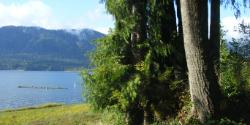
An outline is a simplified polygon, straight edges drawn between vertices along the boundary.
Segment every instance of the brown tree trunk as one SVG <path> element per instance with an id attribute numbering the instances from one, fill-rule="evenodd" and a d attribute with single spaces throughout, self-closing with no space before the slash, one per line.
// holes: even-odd
<path id="1" fill-rule="evenodd" d="M 184 44 L 187 61 L 189 81 L 190 90 L 191 98 L 193 105 L 192 111 L 193 115 L 199 119 L 204 123 L 209 117 L 213 117 L 215 113 L 214 108 L 214 102 L 211 91 L 212 86 L 219 83 L 212 77 L 216 76 L 213 66 L 209 57 L 208 50 L 209 49 L 208 44 L 208 4 L 207 6 L 208 1 L 206 0 L 200 1 L 202 0 L 181 0 L 181 11 L 183 26 L 184 40 Z"/>

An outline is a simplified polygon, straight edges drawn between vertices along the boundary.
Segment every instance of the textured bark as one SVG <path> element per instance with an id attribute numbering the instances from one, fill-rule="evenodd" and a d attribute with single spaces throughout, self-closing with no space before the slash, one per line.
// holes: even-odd
<path id="1" fill-rule="evenodd" d="M 201 122 L 205 122 L 209 117 L 213 117 L 215 113 L 214 108 L 214 102 L 211 91 L 212 85 L 218 84 L 216 80 L 212 77 L 216 76 L 213 66 L 209 57 L 208 48 L 209 50 L 208 43 L 208 9 L 207 0 L 181 0 L 181 12 L 183 24 L 184 42 L 185 51 L 187 60 L 188 71 L 190 90 L 191 98 L 193 105 L 192 111 L 193 115 L 200 119 Z"/>

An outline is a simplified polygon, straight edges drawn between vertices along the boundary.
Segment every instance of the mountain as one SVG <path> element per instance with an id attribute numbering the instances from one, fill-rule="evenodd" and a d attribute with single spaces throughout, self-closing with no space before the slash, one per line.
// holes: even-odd
<path id="1" fill-rule="evenodd" d="M 38 27 L 9 26 L 5 26 L 0 28 L 0 70 L 8 70 L 12 69 L 19 70 L 66 70 L 75 69 L 88 66 L 89 61 L 87 57 L 85 56 L 90 50 L 94 49 L 94 45 L 91 42 L 95 40 L 104 36 L 104 34 L 90 29 L 76 30 L 50 30 Z"/>

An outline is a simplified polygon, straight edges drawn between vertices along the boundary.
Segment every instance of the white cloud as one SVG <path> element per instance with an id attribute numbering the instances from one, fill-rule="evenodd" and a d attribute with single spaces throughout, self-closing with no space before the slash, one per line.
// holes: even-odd
<path id="1" fill-rule="evenodd" d="M 58 23 L 55 22 L 50 20 L 52 17 L 52 15 L 51 8 L 42 2 L 43 1 L 30 1 L 26 3 L 22 4 L 15 4 L 15 3 L 8 5 L 4 5 L 0 3 L 0 26 L 11 25 L 15 25 L 34 26 L 38 26 L 48 28 L 54 28 L 59 27 Z"/>
<path id="2" fill-rule="evenodd" d="M 95 10 L 88 11 L 84 14 L 82 20 L 83 18 L 83 21 L 87 23 L 88 28 L 92 28 L 96 29 L 96 30 L 101 32 L 107 34 L 110 28 L 113 28 L 111 27 L 106 26 L 107 24 L 108 23 L 104 21 L 112 21 L 114 24 L 114 21 L 111 15 L 108 15 L 105 10 L 105 6 L 103 4 L 99 4 L 96 8 Z M 102 26 L 101 24 L 102 22 Z"/>
<path id="3" fill-rule="evenodd" d="M 111 28 L 105 27 L 98 27 L 94 30 L 96 30 L 105 34 L 108 34 L 110 29 Z"/>
<path id="4" fill-rule="evenodd" d="M 41 0 L 31 0 L 21 4 L 19 3 L 13 3 L 9 5 L 5 5 L 0 2 L 0 26 L 12 25 L 19 26 L 36 26 L 43 27 L 49 29 L 74 29 L 91 28 L 99 31 L 104 33 L 108 33 L 109 26 L 105 26 L 105 22 L 101 22 L 104 20 L 112 21 L 112 17 L 109 15 L 105 14 L 105 10 L 104 5 L 98 5 L 95 10 L 84 12 L 83 12 L 81 17 L 77 17 L 72 19 L 64 20 L 64 21 L 56 19 L 55 15 L 53 15 L 53 8 L 47 5 Z"/>
<path id="5" fill-rule="evenodd" d="M 244 21 L 244 23 L 250 24 L 250 17 L 241 17 L 237 19 L 236 18 L 232 16 L 233 17 L 225 17 L 221 19 L 221 23 L 223 27 L 223 29 L 227 31 L 226 35 L 230 38 L 236 38 L 240 37 L 240 34 L 236 31 L 235 31 L 240 23 L 243 21 Z"/>

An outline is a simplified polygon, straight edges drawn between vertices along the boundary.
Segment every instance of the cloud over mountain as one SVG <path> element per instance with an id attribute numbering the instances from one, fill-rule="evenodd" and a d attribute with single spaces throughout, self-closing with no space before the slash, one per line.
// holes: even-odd
<path id="1" fill-rule="evenodd" d="M 11 25 L 18 26 L 37 26 L 49 29 L 77 29 L 88 28 L 95 29 L 103 33 L 107 33 L 109 28 L 110 27 L 101 25 L 98 21 L 103 20 L 112 20 L 111 16 L 106 14 L 104 5 L 99 5 L 94 9 L 96 10 L 91 10 L 84 12 L 82 12 L 81 16 L 73 18 L 67 18 L 67 20 L 60 20 L 56 14 L 55 16 L 54 9 L 54 8 L 46 4 L 44 1 L 40 0 L 29 0 L 29 1 L 22 3 L 18 3 L 4 4 L 0 2 L 0 27 L 3 26 Z"/>

